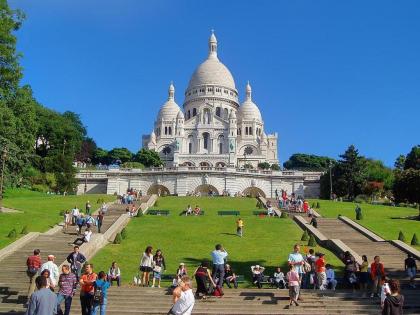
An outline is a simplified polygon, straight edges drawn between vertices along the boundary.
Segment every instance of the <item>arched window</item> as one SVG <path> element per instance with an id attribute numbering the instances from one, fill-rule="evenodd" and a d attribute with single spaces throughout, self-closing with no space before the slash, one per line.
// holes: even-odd
<path id="1" fill-rule="evenodd" d="M 193 116 L 194 118 L 197 114 L 197 112 L 196 108 L 193 108 Z"/>
<path id="2" fill-rule="evenodd" d="M 203 116 L 203 124 L 210 124 L 211 114 L 209 109 L 204 109 Z"/>
<path id="3" fill-rule="evenodd" d="M 190 119 L 191 118 L 191 114 L 190 110 L 188 110 L 187 115 L 187 119 Z"/>
<path id="4" fill-rule="evenodd" d="M 188 137 L 188 150 L 189 154 L 192 154 L 193 152 L 193 137 L 194 136 L 190 135 Z"/>
<path id="5" fill-rule="evenodd" d="M 168 133 L 168 129 L 169 128 L 165 127 L 165 135 L 169 134 Z"/>
<path id="6" fill-rule="evenodd" d="M 171 135 L 172 135 L 172 129 L 170 126 L 168 129 L 168 134 Z"/>
<path id="7" fill-rule="evenodd" d="M 227 121 L 228 117 L 228 110 L 226 107 L 224 110 L 224 119 L 226 119 Z"/>
<path id="8" fill-rule="evenodd" d="M 219 145 L 219 154 L 223 154 L 224 140 L 224 136 L 222 135 L 220 135 L 218 139 Z"/>
<path id="9" fill-rule="evenodd" d="M 222 108 L 218 107 L 216 109 L 216 116 L 220 117 L 221 115 L 221 109 Z"/>
<path id="10" fill-rule="evenodd" d="M 254 134 L 252 132 L 252 127 L 249 127 L 249 135 L 250 135 Z"/>

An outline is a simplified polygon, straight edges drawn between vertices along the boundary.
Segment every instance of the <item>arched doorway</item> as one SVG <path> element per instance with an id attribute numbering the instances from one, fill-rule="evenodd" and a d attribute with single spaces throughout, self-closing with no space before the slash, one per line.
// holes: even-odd
<path id="1" fill-rule="evenodd" d="M 213 195 L 218 196 L 219 194 L 218 190 L 213 186 L 208 184 L 204 184 L 199 186 L 195 189 L 195 194 L 197 195 L 204 196 L 208 196 Z"/>
<path id="2" fill-rule="evenodd" d="M 243 195 L 255 198 L 256 197 L 261 196 L 265 198 L 266 198 L 266 194 L 259 188 L 255 187 L 248 187 L 243 191 Z"/>
<path id="3" fill-rule="evenodd" d="M 155 194 L 159 196 L 165 196 L 170 195 L 170 192 L 168 188 L 162 185 L 156 184 L 150 186 L 147 192 L 147 195 L 151 195 Z"/>

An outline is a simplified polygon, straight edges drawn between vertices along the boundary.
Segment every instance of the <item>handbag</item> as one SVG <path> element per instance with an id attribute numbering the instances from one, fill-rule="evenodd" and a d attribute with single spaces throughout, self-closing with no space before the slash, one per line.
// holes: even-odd
<path id="1" fill-rule="evenodd" d="M 161 266 L 156 266 L 158 265 L 154 266 L 153 271 L 157 273 L 160 273 L 162 268 Z"/>

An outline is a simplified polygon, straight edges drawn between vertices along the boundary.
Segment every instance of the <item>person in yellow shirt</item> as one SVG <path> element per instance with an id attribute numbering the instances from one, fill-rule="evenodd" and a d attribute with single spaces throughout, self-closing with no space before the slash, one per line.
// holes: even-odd
<path id="1" fill-rule="evenodd" d="M 237 235 L 241 237 L 243 236 L 243 231 L 244 223 L 242 219 L 240 218 L 236 221 L 237 229 Z"/>

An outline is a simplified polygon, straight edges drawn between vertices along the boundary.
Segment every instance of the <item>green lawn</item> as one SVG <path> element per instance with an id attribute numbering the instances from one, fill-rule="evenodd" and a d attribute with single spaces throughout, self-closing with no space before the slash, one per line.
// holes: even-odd
<path id="1" fill-rule="evenodd" d="M 363 219 L 357 222 L 373 231 L 377 234 L 388 240 L 393 240 L 398 239 L 398 235 L 400 230 L 405 234 L 407 244 L 410 244 L 413 234 L 416 233 L 418 238 L 420 235 L 420 221 L 401 219 L 394 219 L 397 217 L 413 216 L 418 215 L 418 210 L 412 208 L 400 207 L 395 207 L 366 204 L 364 203 L 359 205 L 362 209 Z M 335 218 L 340 214 L 355 220 L 355 211 L 356 204 L 349 202 L 335 202 L 327 200 L 311 200 L 310 203 L 315 202 L 320 202 L 320 209 L 316 209 L 322 216 Z M 419 250 L 420 246 L 414 246 Z"/>
<path id="2" fill-rule="evenodd" d="M 117 261 L 120 265 L 124 282 L 128 284 L 137 273 L 141 255 L 147 245 L 153 246 L 154 250 L 161 249 L 167 262 L 167 273 L 175 273 L 179 263 L 184 262 L 190 275 L 198 264 L 204 259 L 210 259 L 210 253 L 214 248 L 215 244 L 220 243 L 224 245 L 229 254 L 228 260 L 238 274 L 243 274 L 249 279 L 250 265 L 259 264 L 268 268 L 267 274 L 271 274 L 276 266 L 280 265 L 285 268 L 288 255 L 295 243 L 299 243 L 303 231 L 290 219 L 268 218 L 262 218 L 252 215 L 252 211 L 256 209 L 256 200 L 249 198 L 231 198 L 217 197 L 213 198 L 179 197 L 163 197 L 158 200 L 158 205 L 153 209 L 170 210 L 170 216 L 152 216 L 148 215 L 133 219 L 127 227 L 128 238 L 119 245 L 109 245 L 93 258 L 96 271 L 107 270 L 113 260 Z M 236 216 L 217 216 L 217 210 L 239 210 L 245 223 L 244 238 L 236 237 Z M 205 212 L 205 216 L 179 216 L 179 214 L 189 203 L 194 207 L 197 203 Z M 341 267 L 339 260 L 327 250 L 316 248 L 327 254 L 327 260 L 331 263 Z"/>
<path id="3" fill-rule="evenodd" d="M 7 237 L 8 233 L 15 227 L 19 238 L 21 237 L 20 233 L 25 225 L 28 227 L 29 232 L 44 232 L 56 224 L 62 221 L 62 217 L 58 214 L 63 210 L 69 210 L 76 205 L 83 211 L 85 208 L 85 203 L 89 200 L 95 210 L 98 198 L 102 198 L 106 201 L 114 200 L 115 196 L 103 195 L 92 195 L 70 196 L 48 195 L 41 193 L 27 190 L 17 189 L 11 189 L 6 191 L 3 203 L 5 207 L 23 211 L 20 213 L 0 213 L 0 248 L 2 248 L 14 241 L 14 240 Z"/>

